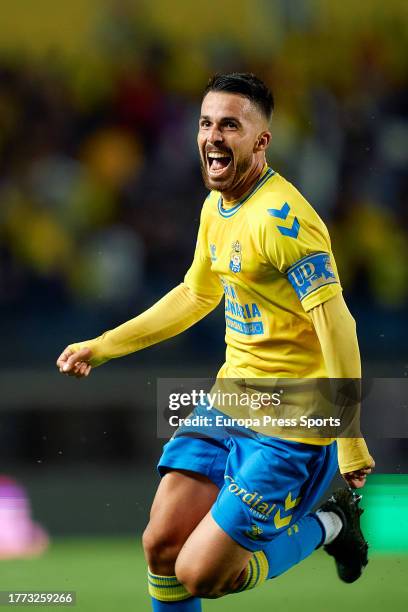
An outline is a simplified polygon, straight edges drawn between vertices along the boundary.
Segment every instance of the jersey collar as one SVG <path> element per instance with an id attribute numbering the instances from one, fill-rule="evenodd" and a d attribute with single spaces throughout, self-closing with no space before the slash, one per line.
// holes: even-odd
<path id="1" fill-rule="evenodd" d="M 227 209 L 223 208 L 223 201 L 221 194 L 218 201 L 218 211 L 221 216 L 225 218 L 232 217 L 243 205 L 246 202 L 272 177 L 276 172 L 267 166 L 267 170 L 261 176 L 255 184 L 249 193 L 248 193 L 232 207 Z"/>

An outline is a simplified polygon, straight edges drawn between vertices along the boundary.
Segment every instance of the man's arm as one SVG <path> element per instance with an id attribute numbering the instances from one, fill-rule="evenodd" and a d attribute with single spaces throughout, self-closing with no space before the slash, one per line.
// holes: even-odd
<path id="1" fill-rule="evenodd" d="M 222 294 L 200 295 L 193 292 L 185 283 L 181 283 L 145 312 L 114 329 L 108 331 L 94 339 L 72 344 L 67 347 L 56 361 L 61 372 L 78 377 L 87 376 L 91 367 L 96 367 L 111 359 L 124 356 L 174 336 L 190 327 L 208 314 L 219 304 Z"/>
<path id="2" fill-rule="evenodd" d="M 339 294 L 309 311 L 320 343 L 328 375 L 331 379 L 361 379 L 361 364 L 355 322 L 344 301 L 342 294 Z M 338 445 L 338 455 L 340 472 L 349 484 L 356 488 L 364 485 L 366 476 L 374 466 L 374 461 L 370 455 L 365 442 L 362 437 L 346 438 L 339 437 L 337 441 Z"/>
<path id="3" fill-rule="evenodd" d="M 114 329 L 106 332 L 97 338 L 70 345 L 63 351 L 56 363 L 60 372 L 79 377 L 88 376 L 92 368 L 100 365 L 111 359 L 121 357 L 172 337 L 182 332 L 203 318 L 218 305 L 223 294 L 223 288 L 217 275 L 212 271 L 206 236 L 207 221 L 206 204 L 204 204 L 201 214 L 200 224 L 193 261 L 182 283 L 176 287 L 145 312 Z"/>

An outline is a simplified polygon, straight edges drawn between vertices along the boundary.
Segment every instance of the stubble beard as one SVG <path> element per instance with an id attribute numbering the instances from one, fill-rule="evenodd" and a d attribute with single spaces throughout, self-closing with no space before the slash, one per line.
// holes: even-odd
<path id="1" fill-rule="evenodd" d="M 240 160 L 231 176 L 223 180 L 217 181 L 210 178 L 207 172 L 206 160 L 204 163 L 200 154 L 200 163 L 202 176 L 205 187 L 209 190 L 215 190 L 221 192 L 221 193 L 230 191 L 234 187 L 238 185 L 252 165 L 252 153 L 246 157 Z"/>

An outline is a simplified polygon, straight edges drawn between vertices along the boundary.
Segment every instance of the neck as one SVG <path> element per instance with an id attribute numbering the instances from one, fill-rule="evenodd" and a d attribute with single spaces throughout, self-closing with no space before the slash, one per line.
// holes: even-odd
<path id="1" fill-rule="evenodd" d="M 231 190 L 221 192 L 224 203 L 230 203 L 239 200 L 249 191 L 250 191 L 261 175 L 266 163 L 265 156 L 255 162 L 248 171 Z"/>

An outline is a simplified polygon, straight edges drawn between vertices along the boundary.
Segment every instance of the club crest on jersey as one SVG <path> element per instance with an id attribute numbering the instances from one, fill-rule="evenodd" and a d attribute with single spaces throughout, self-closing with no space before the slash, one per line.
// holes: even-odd
<path id="1" fill-rule="evenodd" d="M 245 533 L 249 538 L 256 541 L 263 532 L 263 529 L 255 524 L 251 524 L 251 529 L 245 532 Z"/>
<path id="2" fill-rule="evenodd" d="M 230 257 L 230 264 L 229 266 L 231 271 L 238 274 L 241 270 L 242 248 L 238 240 L 232 244 L 232 249 Z"/>

